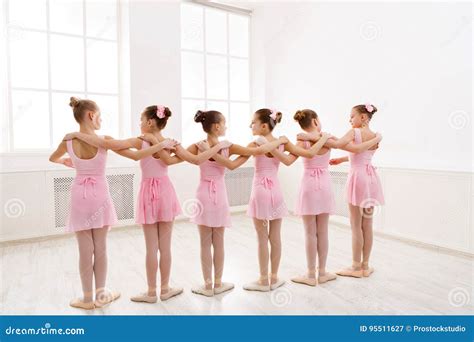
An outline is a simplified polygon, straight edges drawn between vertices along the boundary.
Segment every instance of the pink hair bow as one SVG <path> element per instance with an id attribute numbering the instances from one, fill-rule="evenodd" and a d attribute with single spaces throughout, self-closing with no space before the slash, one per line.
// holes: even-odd
<path id="1" fill-rule="evenodd" d="M 165 106 L 159 105 L 157 107 L 157 116 L 159 119 L 163 119 L 165 116 Z"/>
<path id="2" fill-rule="evenodd" d="M 277 111 L 275 109 L 271 109 L 271 111 L 270 118 L 272 118 L 275 122 L 277 118 Z"/>
<path id="3" fill-rule="evenodd" d="M 375 109 L 374 108 L 371 104 L 368 103 L 366 104 L 365 105 L 366 110 L 370 113 L 373 113 L 371 112 Z"/>

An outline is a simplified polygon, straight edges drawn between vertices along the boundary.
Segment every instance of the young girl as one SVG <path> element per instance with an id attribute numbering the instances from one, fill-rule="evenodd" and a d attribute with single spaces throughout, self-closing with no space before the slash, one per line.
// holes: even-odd
<path id="1" fill-rule="evenodd" d="M 296 146 L 289 142 L 279 145 L 278 149 L 273 150 L 268 154 L 255 157 L 255 170 L 252 190 L 247 214 L 253 218 L 258 240 L 258 250 L 260 273 L 259 280 L 244 285 L 245 290 L 266 292 L 277 288 L 283 285 L 285 281 L 278 279 L 278 272 L 281 256 L 281 231 L 282 217 L 288 213 L 283 198 L 277 174 L 280 161 L 287 163 L 287 157 L 282 151 L 289 151 L 296 154 L 308 157 L 314 156 L 327 140 L 328 136 L 324 136 L 311 149 L 306 150 Z M 251 125 L 252 135 L 263 136 L 261 140 L 249 146 L 255 146 L 262 142 L 276 140 L 272 134 L 274 128 L 281 120 L 282 114 L 274 110 L 266 109 L 261 109 L 255 112 Z M 270 258 L 271 264 L 271 272 L 269 281 L 268 264 Z M 271 248 L 270 253 L 268 246 L 269 241 Z"/>
<path id="2" fill-rule="evenodd" d="M 330 164 L 335 165 L 350 160 L 350 170 L 347 181 L 346 190 L 347 198 L 349 203 L 350 217 L 352 232 L 352 251 L 353 259 L 352 266 L 337 272 L 338 275 L 355 277 L 360 278 L 369 276 L 373 273 L 374 269 L 368 265 L 373 242 L 373 206 L 384 204 L 384 198 L 380 180 L 374 166 L 372 165 L 371 160 L 375 152 L 375 146 L 366 151 L 357 153 L 350 153 L 349 158 L 345 157 L 332 160 Z M 353 106 L 350 116 L 350 121 L 353 128 L 342 139 L 353 140 L 356 145 L 373 138 L 376 134 L 370 130 L 369 123 L 373 116 L 377 111 L 376 107 L 370 104 Z"/>
<path id="3" fill-rule="evenodd" d="M 334 212 L 335 204 L 334 196 L 331 187 L 330 175 L 328 171 L 331 148 L 339 148 L 354 152 L 361 152 L 380 142 L 380 136 L 361 144 L 356 145 L 349 143 L 344 146 L 344 142 L 331 137 L 314 158 L 307 158 L 303 159 L 304 171 L 296 206 L 295 214 L 302 216 L 305 232 L 305 243 L 307 263 L 307 274 L 293 278 L 293 282 L 314 286 L 336 279 L 335 275 L 326 271 L 326 264 L 329 246 L 328 235 L 328 229 L 329 215 Z M 321 124 L 317 114 L 312 109 L 304 109 L 296 112 L 294 118 L 303 130 L 311 136 L 318 136 L 321 131 Z M 310 141 L 298 141 L 297 145 L 306 148 L 311 146 Z M 316 257 L 318 257 L 318 276 L 316 279 Z"/>
<path id="4" fill-rule="evenodd" d="M 109 291 L 105 289 L 107 265 L 106 237 L 110 226 L 114 225 L 117 221 L 116 213 L 110 196 L 105 174 L 107 152 L 102 148 L 96 149 L 88 144 L 75 140 L 61 141 L 57 149 L 48 159 L 53 162 L 76 168 L 76 176 L 71 187 L 70 213 L 66 225 L 66 231 L 75 232 L 79 248 L 79 267 L 84 297 L 70 301 L 71 306 L 84 309 L 92 309 L 96 307 L 101 307 L 119 298 L 120 293 L 113 291 Z M 95 130 L 100 129 L 101 121 L 99 108 L 95 102 L 90 100 L 81 100 L 71 96 L 70 105 L 73 109 L 74 117 L 80 127 L 80 132 L 86 135 L 95 135 Z M 168 142 L 140 154 L 134 154 L 135 158 L 143 157 L 148 153 L 153 153 L 164 147 L 173 145 Z M 95 280 L 95 302 L 92 286 L 93 276 Z M 67 152 L 71 158 L 62 158 Z"/>
<path id="5" fill-rule="evenodd" d="M 137 203 L 136 222 L 142 224 L 145 239 L 146 251 L 146 269 L 148 290 L 130 298 L 134 302 L 157 303 L 157 295 L 156 291 L 158 263 L 157 253 L 160 252 L 160 258 L 159 262 L 161 283 L 160 294 L 160 300 L 164 301 L 183 292 L 182 288 L 169 288 L 169 282 L 172 258 L 171 254 L 171 244 L 172 228 L 175 217 L 182 212 L 173 186 L 168 176 L 168 165 L 176 164 L 184 160 L 196 164 L 200 164 L 219 151 L 221 145 L 216 146 L 212 149 L 198 155 L 191 154 L 178 144 L 173 147 L 176 155 L 171 156 L 170 149 L 162 149 L 156 154 L 140 160 L 140 165 L 142 173 L 142 178 Z M 133 155 L 133 151 L 124 148 L 132 147 L 141 150 L 138 152 L 149 150 L 150 143 L 154 144 L 153 149 L 167 141 L 160 133 L 166 126 L 168 120 L 172 113 L 169 108 L 161 105 L 154 105 L 146 108 L 141 115 L 140 124 L 142 139 L 134 138 L 123 140 L 115 140 L 108 137 L 104 139 L 75 133 L 73 136 L 84 140 L 93 145 L 118 150 L 117 153 L 136 160 Z"/>
<path id="6" fill-rule="evenodd" d="M 234 288 L 234 284 L 222 282 L 224 262 L 224 227 L 231 227 L 230 213 L 224 177 L 225 168 L 234 169 L 243 164 L 250 155 L 262 154 L 270 151 L 278 146 L 284 139 L 258 147 L 248 148 L 233 144 L 221 150 L 220 154 L 216 154 L 213 159 L 200 165 L 200 181 L 196 197 L 200 207 L 200 212 L 190 220 L 198 225 L 201 245 L 201 264 L 205 285 L 193 287 L 192 292 L 206 296 L 211 296 L 225 292 Z M 204 130 L 207 134 L 207 139 L 203 142 L 199 142 L 190 146 L 188 150 L 193 154 L 198 153 L 199 149 L 205 150 L 211 146 L 215 146 L 219 143 L 218 138 L 225 135 L 226 129 L 226 122 L 224 116 L 219 111 L 198 111 L 194 118 L 195 122 L 201 123 Z M 241 156 L 234 160 L 228 159 L 233 153 Z M 212 278 L 212 269 L 214 265 L 214 285 Z M 211 246 L 213 247 L 214 255 L 212 255 Z"/>

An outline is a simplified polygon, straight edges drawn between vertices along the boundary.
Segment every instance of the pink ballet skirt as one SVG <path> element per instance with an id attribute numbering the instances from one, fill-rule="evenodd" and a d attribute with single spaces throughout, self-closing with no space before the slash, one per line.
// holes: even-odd
<path id="1" fill-rule="evenodd" d="M 70 232 L 74 232 L 91 229 L 107 227 L 114 225 L 118 222 L 116 212 L 109 191 L 109 189 L 105 174 L 107 152 L 104 148 L 99 148 L 95 156 L 90 159 L 81 159 L 76 156 L 73 149 L 72 140 L 67 140 L 67 151 L 76 170 L 76 175 L 70 189 L 71 194 L 69 215 L 66 222 L 66 231 Z"/>
<path id="2" fill-rule="evenodd" d="M 255 169 L 252 189 L 248 206 L 247 214 L 248 216 L 262 220 L 273 220 L 282 218 L 288 214 L 288 210 L 284 201 L 278 177 L 278 170 L 280 162 L 277 158 L 268 157 L 265 155 L 258 155 L 254 157 L 255 159 Z M 282 151 L 284 150 L 284 146 L 280 145 L 278 150 Z"/>
<path id="3" fill-rule="evenodd" d="M 376 150 L 368 150 L 360 153 L 350 153 L 349 157 L 350 161 L 350 169 L 346 185 L 346 194 L 348 203 L 358 207 L 367 208 L 385 204 L 383 192 L 380 180 L 375 167 L 370 163 Z M 362 143 L 362 138 L 360 129 L 354 129 L 355 135 L 354 143 L 358 144 Z"/>
<path id="4" fill-rule="evenodd" d="M 303 158 L 304 172 L 301 183 L 295 210 L 295 215 L 317 215 L 325 213 L 332 214 L 335 212 L 335 198 L 332 190 L 330 173 L 328 169 L 330 156 L 330 150 L 324 154 L 320 155 L 316 155 L 312 158 Z M 307 150 L 311 147 L 310 143 L 306 141 L 304 146 Z"/>
<path id="5" fill-rule="evenodd" d="M 168 166 L 160 159 L 150 156 L 140 160 L 140 166 L 142 174 L 142 178 L 138 195 L 136 214 L 136 222 L 140 224 L 153 224 L 159 222 L 170 222 L 174 221 L 175 217 L 182 213 L 175 190 L 168 176 Z M 142 144 L 142 149 L 148 148 L 150 144 L 144 140 Z"/>
<path id="6" fill-rule="evenodd" d="M 208 160 L 199 165 L 200 169 L 200 182 L 196 194 L 197 206 L 196 213 L 193 213 L 190 221 L 196 224 L 214 228 L 227 227 L 231 227 L 231 219 L 225 182 L 225 167 L 214 161 Z M 229 157 L 229 148 L 224 148 L 219 152 L 224 156 Z"/>

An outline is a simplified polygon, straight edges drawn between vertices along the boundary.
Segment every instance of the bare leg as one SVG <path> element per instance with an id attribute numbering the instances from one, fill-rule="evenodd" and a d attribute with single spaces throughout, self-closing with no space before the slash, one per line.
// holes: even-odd
<path id="1" fill-rule="evenodd" d="M 214 287 L 219 287 L 222 283 L 222 277 L 223 273 L 225 252 L 224 251 L 224 235 L 225 227 L 215 228 L 212 231 L 213 258 L 214 266 Z"/>
<path id="2" fill-rule="evenodd" d="M 158 261 L 157 254 L 159 249 L 159 245 L 158 224 L 156 223 L 154 224 L 143 224 L 143 230 L 145 239 L 146 249 L 146 270 L 147 276 L 148 290 L 147 294 L 152 297 L 156 296 L 157 280 Z"/>
<path id="3" fill-rule="evenodd" d="M 353 259 L 352 266 L 342 270 L 335 273 L 342 276 L 348 276 L 355 277 L 359 278 L 363 276 L 362 272 L 361 263 L 361 258 L 363 245 L 362 220 L 362 215 L 359 207 L 349 204 L 350 218 L 351 227 L 352 233 L 352 251 Z"/>
<path id="4" fill-rule="evenodd" d="M 101 293 L 105 290 L 106 279 L 107 273 L 107 246 L 106 241 L 108 231 L 108 227 L 104 227 L 102 228 L 92 229 L 92 235 L 94 246 L 94 272 L 96 292 L 96 297 L 100 297 Z"/>
<path id="5" fill-rule="evenodd" d="M 276 219 L 270 221 L 269 239 L 271 248 L 270 258 L 271 262 L 271 284 L 274 284 L 278 282 L 278 272 L 280 264 L 282 251 L 281 236 L 281 231 L 282 219 Z"/>
<path id="6" fill-rule="evenodd" d="M 268 274 L 269 252 L 268 241 L 269 243 L 269 235 L 268 228 L 269 224 L 267 220 L 260 220 L 256 218 L 253 218 L 254 226 L 257 234 L 258 246 L 258 256 L 259 262 L 260 276 L 259 280 L 248 283 L 243 286 L 244 290 L 255 291 L 260 291 L 265 292 L 270 291 L 271 287 L 270 286 Z"/>
<path id="7" fill-rule="evenodd" d="M 93 303 L 93 290 L 92 286 L 93 278 L 93 267 L 94 245 L 91 230 L 83 230 L 75 233 L 77 239 L 79 251 L 79 269 L 83 292 L 83 297 L 82 301 L 85 303 Z"/>
<path id="8" fill-rule="evenodd" d="M 319 273 L 320 276 L 325 274 L 326 270 L 326 265 L 328 253 L 329 245 L 328 236 L 328 232 L 329 214 L 320 214 L 316 216 L 317 231 L 316 229 L 317 238 L 317 242 Z"/>
<path id="9" fill-rule="evenodd" d="M 305 231 L 305 245 L 307 264 L 307 274 L 295 277 L 291 279 L 294 282 L 311 286 L 316 286 L 316 267 L 317 245 L 318 240 L 317 235 L 316 215 L 303 215 L 302 218 Z"/>
<path id="10" fill-rule="evenodd" d="M 211 246 L 212 244 L 212 230 L 213 228 L 205 226 L 199 226 L 201 249 L 201 265 L 206 289 L 210 291 L 213 287 L 212 274 L 212 268 L 213 262 Z"/>
<path id="11" fill-rule="evenodd" d="M 329 245 L 328 229 L 329 219 L 329 214 L 320 214 L 316 216 L 317 228 L 317 237 L 318 259 L 319 268 L 318 277 L 318 283 L 322 284 L 337 278 L 335 274 L 326 271 L 326 265 L 328 253 Z"/>
<path id="12" fill-rule="evenodd" d="M 259 262 L 260 276 L 259 283 L 262 285 L 269 285 L 268 274 L 269 252 L 269 248 L 268 244 L 269 240 L 268 227 L 268 221 L 264 220 L 260 220 L 255 218 L 253 220 L 257 235 L 258 243 L 258 252 Z"/>
<path id="13" fill-rule="evenodd" d="M 373 218 L 374 208 L 372 207 L 367 209 L 363 209 L 364 213 L 362 220 L 362 228 L 364 240 L 363 249 L 363 254 L 362 267 L 364 271 L 364 276 L 369 276 L 374 271 L 373 268 L 369 267 L 369 260 L 373 244 Z"/>
<path id="14" fill-rule="evenodd" d="M 171 250 L 171 243 L 173 223 L 172 221 L 170 222 L 158 222 L 158 245 L 160 253 L 160 259 L 159 263 L 160 267 L 161 289 L 160 294 L 160 298 L 162 301 L 167 300 L 183 292 L 183 289 L 178 287 L 176 288 L 169 288 L 169 281 L 172 261 Z"/>

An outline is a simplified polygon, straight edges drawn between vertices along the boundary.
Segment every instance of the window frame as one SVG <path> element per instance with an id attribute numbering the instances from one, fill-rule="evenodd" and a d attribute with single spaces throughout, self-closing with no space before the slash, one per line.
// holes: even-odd
<path id="1" fill-rule="evenodd" d="M 250 37 L 251 29 L 251 12 L 240 11 L 240 9 L 234 10 L 229 6 L 216 6 L 195 1 L 185 2 L 180 4 L 182 14 L 182 6 L 193 6 L 202 9 L 203 41 L 203 46 L 202 50 L 183 48 L 180 40 L 180 57 L 182 60 L 183 52 L 199 54 L 203 57 L 204 89 L 204 98 L 196 97 L 183 96 L 182 91 L 182 87 L 180 88 L 181 94 L 180 100 L 182 105 L 183 101 L 187 100 L 196 101 L 203 101 L 205 106 L 206 110 L 213 109 L 207 107 L 209 102 L 219 102 L 226 103 L 227 112 L 223 114 L 227 117 L 227 126 L 232 127 L 232 119 L 231 106 L 232 103 L 245 104 L 251 109 L 252 100 L 251 95 L 252 84 L 251 71 L 251 41 Z M 209 98 L 207 91 L 207 56 L 225 57 L 227 64 L 227 99 L 224 100 L 220 99 Z M 206 9 L 222 12 L 226 14 L 226 53 L 208 52 L 206 44 Z M 231 58 L 247 61 L 248 85 L 248 100 L 232 100 L 230 89 L 231 85 L 230 72 L 230 64 Z M 239 16 L 244 17 L 248 19 L 247 28 L 248 39 L 247 40 L 247 57 L 238 56 L 230 54 L 230 23 L 230 15 Z M 181 126 L 181 135 L 184 136 L 184 119 Z M 180 25 L 180 31 L 182 35 L 182 28 Z M 252 136 L 249 131 L 249 138 Z M 182 75 L 181 82 L 182 84 Z M 249 121 L 250 124 L 250 116 Z"/>
<path id="2" fill-rule="evenodd" d="M 9 5 L 12 0 L 6 0 L 3 7 L 4 13 L 5 44 L 6 66 L 6 91 L 5 100 L 7 112 L 2 119 L 8 129 L 5 135 L 4 140 L 7 146 L 0 151 L 0 155 L 25 155 L 39 153 L 49 153 L 55 149 L 59 141 L 54 141 L 53 124 L 53 105 L 52 100 L 53 94 L 66 94 L 77 93 L 79 97 L 88 98 L 95 96 L 108 96 L 116 98 L 118 111 L 118 135 L 123 137 L 125 128 L 127 125 L 124 118 L 124 109 L 122 105 L 124 99 L 122 74 L 123 72 L 121 64 L 123 47 L 122 30 L 122 4 L 121 0 L 115 0 L 116 8 L 116 38 L 93 37 L 87 35 L 87 11 L 86 13 L 87 0 L 81 0 L 83 8 L 82 20 L 83 22 L 82 34 L 78 34 L 61 32 L 51 30 L 50 15 L 50 0 L 45 0 L 46 12 L 46 28 L 42 29 L 22 27 L 10 22 Z M 15 148 L 14 143 L 14 131 L 13 104 L 12 97 L 14 91 L 29 91 L 41 93 L 47 93 L 48 99 L 49 140 L 50 144 L 50 148 Z M 11 31 L 16 29 L 25 32 L 34 32 L 46 34 L 47 66 L 47 88 L 22 87 L 12 86 L 11 51 Z M 83 40 L 84 66 L 84 88 L 81 90 L 75 90 L 53 89 L 51 82 L 51 35 L 55 35 L 63 37 L 80 38 Z M 111 42 L 116 44 L 115 52 L 117 57 L 117 91 L 112 93 L 89 91 L 87 83 L 88 68 L 87 67 L 87 40 L 106 42 Z M 72 114 L 70 119 L 73 120 Z"/>

